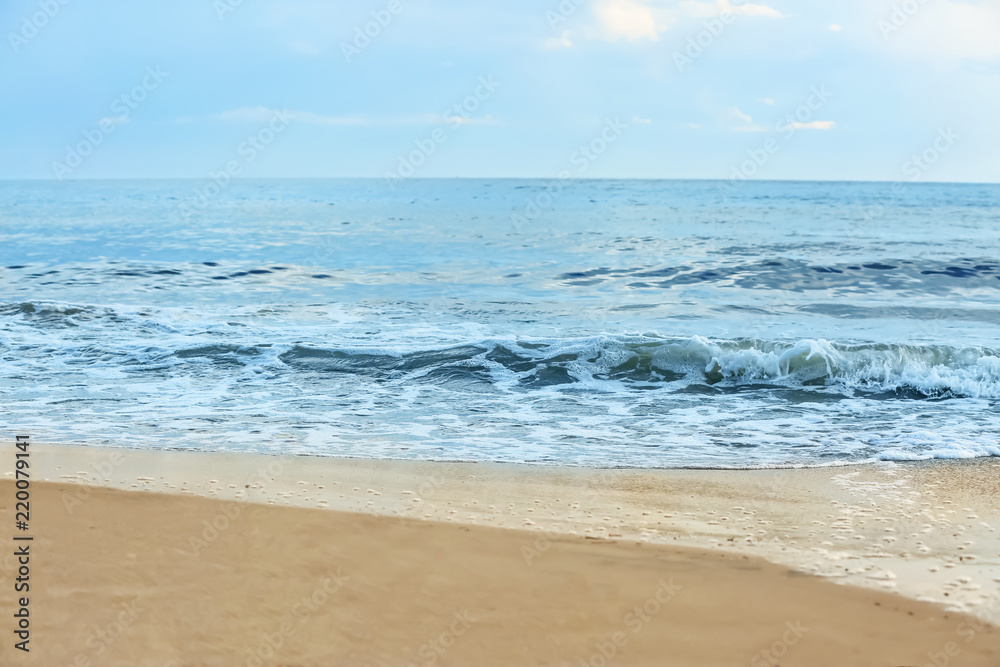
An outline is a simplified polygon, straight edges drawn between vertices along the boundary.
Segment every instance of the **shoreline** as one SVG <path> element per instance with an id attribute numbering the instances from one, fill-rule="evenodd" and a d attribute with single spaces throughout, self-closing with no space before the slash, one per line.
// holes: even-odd
<path id="1" fill-rule="evenodd" d="M 474 463 L 115 448 L 35 443 L 35 463 L 45 474 L 41 479 L 123 489 L 185 494 L 286 506 L 310 507 L 567 534 L 577 534 L 739 551 L 806 572 L 861 586 L 893 590 L 912 598 L 941 604 L 952 611 L 974 612 L 983 599 L 1000 592 L 1000 458 L 894 462 L 803 468 L 731 469 L 616 469 L 504 463 Z M 963 576 L 974 580 L 960 586 L 947 585 Z M 178 477 L 151 474 L 151 470 L 165 470 Z M 844 575 L 842 561 L 852 565 Z"/>
<path id="2" fill-rule="evenodd" d="M 320 557 L 352 545 L 354 566 L 385 557 L 378 571 L 398 582 L 399 566 L 418 579 L 443 583 L 452 574 L 434 571 L 439 560 L 450 562 L 462 590 L 485 586 L 483 574 L 464 561 L 513 577 L 523 589 L 480 591 L 479 608 L 487 610 L 491 598 L 519 611 L 504 622 L 513 625 L 521 616 L 563 633 L 568 660 L 536 663 L 580 665 L 581 651 L 622 620 L 607 617 L 605 610 L 632 598 L 607 590 L 598 609 L 563 586 L 565 577 L 586 582 L 585 591 L 602 590 L 606 579 L 638 596 L 659 563 L 668 562 L 711 602 L 699 603 L 703 636 L 719 631 L 713 618 L 735 604 L 747 622 L 739 665 L 753 657 L 746 647 L 767 648 L 754 615 L 771 631 L 795 614 L 825 614 L 822 642 L 814 632 L 782 664 L 879 664 L 874 657 L 901 656 L 916 635 L 934 642 L 955 634 L 958 623 L 983 623 L 969 647 L 959 638 L 964 664 L 996 664 L 1000 658 L 1000 462 L 996 458 L 791 469 L 697 470 L 602 469 L 482 463 L 454 463 L 105 448 L 31 443 L 32 486 L 47 508 L 36 521 L 62 565 L 38 566 L 53 584 L 67 567 L 79 576 L 62 581 L 59 608 L 87 617 L 87 582 L 120 604 L 127 590 L 168 597 L 157 578 L 165 571 L 178 583 L 204 576 L 199 552 L 210 553 L 215 571 L 230 583 L 300 581 L 302 566 L 298 551 Z M 245 620 L 217 630 L 249 642 L 277 611 L 265 604 Z M 397 658 L 347 664 L 423 664 L 406 631 L 390 627 Z M 654 633 L 644 633 L 622 652 L 622 664 L 656 664 Z M 325 664 L 320 634 L 287 655 L 305 664 Z M 857 641 L 865 655 L 828 663 L 806 646 L 847 649 Z M 522 603 L 531 590 L 548 590 L 548 617 L 539 619 Z M 273 561 L 251 546 L 269 543 L 269 533 L 281 535 L 283 560 Z M 566 609 L 588 609 L 587 621 L 571 628 L 555 622 Z M 867 608 L 907 610 L 908 620 L 867 617 Z M 356 603 L 376 618 L 390 609 L 371 600 Z M 924 653 L 905 653 L 909 664 L 926 664 L 936 645 Z M 479 650 L 506 636 L 503 625 L 476 645 Z M 429 601 L 413 613 L 443 622 Z M 12 473 L 0 481 L 8 514 Z M 890 628 L 908 638 L 897 645 L 879 632 Z M 874 653 L 872 633 L 895 653 Z M 473 651 L 466 661 L 439 664 L 490 664 Z M 159 517 L 156 531 L 147 531 L 144 513 Z M 336 646 L 361 646 L 359 631 Z M 140 577 L 132 566 L 137 558 L 151 563 Z M 177 571 L 171 563 L 193 555 L 200 557 Z M 172 601 L 193 613 L 195 601 L 182 597 Z M 737 588 L 749 596 L 744 603 L 726 596 Z M 217 660 L 182 664 L 227 664 L 222 647 Z M 323 611 L 337 624 L 344 609 Z M 185 583 L 176 584 L 181 592 L 198 597 Z M 696 665 L 709 641 L 690 657 Z M 975 650 L 988 657 L 969 663 Z M 401 597 L 389 606 L 408 606 Z"/>

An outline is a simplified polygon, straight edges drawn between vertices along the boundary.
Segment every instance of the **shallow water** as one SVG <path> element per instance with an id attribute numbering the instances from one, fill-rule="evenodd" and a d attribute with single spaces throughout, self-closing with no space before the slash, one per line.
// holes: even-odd
<path id="1" fill-rule="evenodd" d="M 380 181 L 279 181 L 241 181 L 206 199 L 204 182 L 0 183 L 0 389 L 9 426 L 59 441 L 340 455 L 662 467 L 820 465 L 870 460 L 1000 455 L 1000 340 L 1000 186 L 779 183 L 596 181 L 411 181 L 390 188 Z"/>

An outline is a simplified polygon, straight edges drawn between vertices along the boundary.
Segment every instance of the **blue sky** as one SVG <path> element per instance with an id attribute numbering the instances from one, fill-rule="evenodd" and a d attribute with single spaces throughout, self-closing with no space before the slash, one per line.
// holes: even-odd
<path id="1" fill-rule="evenodd" d="M 0 124 L 0 178 L 203 178 L 229 171 L 233 177 L 455 177 L 558 177 L 827 179 L 1000 182 L 1000 2 L 944 0 L 769 1 L 543 0 L 483 4 L 415 0 L 311 1 L 225 0 L 116 2 L 72 0 L 9 0 L 0 6 Z"/>

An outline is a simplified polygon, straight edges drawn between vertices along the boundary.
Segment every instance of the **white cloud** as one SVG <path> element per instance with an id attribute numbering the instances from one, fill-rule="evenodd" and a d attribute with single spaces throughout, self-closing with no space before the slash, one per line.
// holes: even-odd
<path id="1" fill-rule="evenodd" d="M 732 131 L 749 132 L 760 132 L 766 129 L 754 123 L 752 117 L 743 112 L 736 106 L 727 108 L 723 111 L 720 117 L 720 121 L 723 126 Z"/>
<path id="2" fill-rule="evenodd" d="M 761 102 L 766 105 L 772 106 L 776 103 L 775 102 L 772 98 L 762 98 Z"/>
<path id="3" fill-rule="evenodd" d="M 655 41 L 681 17 L 699 19 L 714 18 L 725 12 L 737 15 L 779 18 L 784 16 L 781 12 L 767 5 L 729 0 L 686 0 L 676 3 L 659 0 L 593 0 L 593 10 L 597 21 L 596 34 L 593 28 L 583 30 L 588 38 L 597 38 L 613 42 L 623 39 L 630 42 Z M 572 45 L 566 32 L 559 38 L 551 38 L 545 41 L 544 47 L 548 49 L 564 48 Z"/>
<path id="4" fill-rule="evenodd" d="M 358 115 L 344 116 L 326 115 L 303 111 L 274 110 L 260 105 L 256 107 L 245 107 L 213 114 L 212 118 L 223 122 L 262 123 L 268 122 L 279 112 L 291 115 L 296 123 L 333 126 L 390 126 L 413 125 L 431 125 L 445 123 L 446 119 L 440 114 L 426 114 L 403 117 L 377 117 Z M 463 124 L 495 124 L 492 118 L 488 116 L 480 119 L 449 117 L 451 122 Z"/>
<path id="5" fill-rule="evenodd" d="M 728 114 L 738 119 L 747 123 L 752 123 L 752 118 L 748 115 L 744 113 L 737 107 L 732 107 L 726 111 Z"/>
<path id="6" fill-rule="evenodd" d="M 664 29 L 658 27 L 653 8 L 635 0 L 600 0 L 595 6 L 594 10 L 600 25 L 604 38 L 611 42 L 623 38 L 628 41 L 639 41 L 645 39 L 656 41 L 659 33 Z"/>
<path id="7" fill-rule="evenodd" d="M 690 18 L 706 18 L 717 17 L 720 13 L 721 9 L 718 3 L 693 0 L 684 0 L 678 4 L 681 14 Z"/>
<path id="8" fill-rule="evenodd" d="M 995 60 L 1000 59 L 1000 2 L 986 0 L 977 4 L 952 0 L 937 0 L 920 6 L 912 15 L 893 13 L 892 9 L 885 9 L 877 24 L 881 35 L 891 48 L 901 55 L 936 60 L 944 59 Z"/>
<path id="9" fill-rule="evenodd" d="M 570 38 L 570 31 L 567 30 L 562 33 L 560 37 L 550 38 L 543 41 L 542 48 L 546 50 L 556 50 L 566 48 L 571 48 L 573 44 Z"/>
<path id="10" fill-rule="evenodd" d="M 642 124 L 651 124 L 652 120 L 648 118 L 644 118 L 637 116 L 633 116 L 632 121 L 633 123 Z"/>
<path id="11" fill-rule="evenodd" d="M 361 116 L 337 116 L 323 115 L 310 112 L 295 111 L 294 115 L 296 122 L 321 125 L 354 126 L 384 124 L 384 119 L 381 123 L 379 119 Z"/>
<path id="12" fill-rule="evenodd" d="M 734 5 L 728 0 L 723 0 L 720 4 L 730 11 L 735 14 L 741 14 L 744 16 L 768 16 L 778 19 L 783 18 L 786 16 L 773 7 L 769 7 L 766 5 L 756 5 L 751 2 L 746 2 L 738 5 Z"/>
<path id="13" fill-rule="evenodd" d="M 290 112 L 284 109 L 278 110 L 273 110 L 263 106 L 255 107 L 244 107 L 217 113 L 211 116 L 212 119 L 225 122 L 240 123 L 267 123 L 279 113 L 286 114 L 292 114 L 297 120 L 298 114 L 295 112 Z"/>
<path id="14" fill-rule="evenodd" d="M 499 123 L 494 119 L 492 115 L 488 114 L 481 118 L 475 118 L 459 116 L 450 116 L 446 118 L 442 116 L 434 116 L 436 122 L 449 122 L 456 125 L 498 125 Z"/>
<path id="15" fill-rule="evenodd" d="M 832 24 L 827 28 L 831 31 L 838 32 L 842 30 L 842 26 L 838 24 Z"/>
<path id="16" fill-rule="evenodd" d="M 318 55 L 321 53 L 321 49 L 312 43 L 301 40 L 293 40 L 289 45 L 292 50 L 307 55 Z"/>
<path id="17" fill-rule="evenodd" d="M 684 15 L 693 18 L 709 18 L 718 16 L 725 10 L 735 15 L 758 16 L 765 16 L 775 18 L 780 18 L 784 16 L 780 11 L 765 5 L 745 2 L 735 4 L 730 0 L 718 0 L 714 2 L 691 0 L 684 0 L 678 5 Z"/>
<path id="18" fill-rule="evenodd" d="M 273 116 L 275 112 L 262 106 L 256 107 L 245 107 L 233 110 L 230 110 L 214 114 L 215 119 L 227 122 L 266 122 Z"/>
<path id="19" fill-rule="evenodd" d="M 735 5 L 729 0 L 719 0 L 719 4 L 722 9 L 728 10 L 737 15 L 760 16 L 764 16 L 776 18 L 781 18 L 785 15 L 773 8 L 765 5 L 745 2 Z"/>
<path id="20" fill-rule="evenodd" d="M 799 129 L 829 130 L 832 129 L 836 126 L 836 121 L 812 121 L 810 122 L 793 122 L 788 124 L 790 128 Z"/>

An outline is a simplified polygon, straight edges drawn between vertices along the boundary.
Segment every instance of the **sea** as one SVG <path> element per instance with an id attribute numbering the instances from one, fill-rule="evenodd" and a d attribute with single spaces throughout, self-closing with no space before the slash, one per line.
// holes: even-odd
<path id="1" fill-rule="evenodd" d="M 593 180 L 344 180 L 0 181 L 0 423 L 4 431 L 31 434 L 35 440 L 86 445 L 356 457 L 654 468 L 754 468 L 1000 456 L 1000 186 L 967 184 Z"/>

